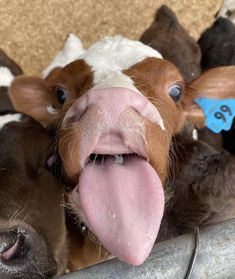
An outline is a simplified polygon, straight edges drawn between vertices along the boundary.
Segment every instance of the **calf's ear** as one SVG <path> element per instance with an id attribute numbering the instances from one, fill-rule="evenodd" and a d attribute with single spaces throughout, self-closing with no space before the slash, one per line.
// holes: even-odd
<path id="1" fill-rule="evenodd" d="M 56 116 L 56 112 L 53 108 L 52 104 L 54 103 L 56 98 L 52 90 L 46 81 L 40 78 L 36 77 L 19 76 L 15 78 L 12 84 L 9 89 L 9 95 L 12 103 L 15 109 L 20 112 L 24 113 L 32 117 L 38 121 L 44 126 L 46 126 L 52 122 Z"/>
<path id="2" fill-rule="evenodd" d="M 214 121 L 227 121 L 228 116 L 233 119 L 233 112 L 235 116 L 235 66 L 227 66 L 225 67 L 220 67 L 211 69 L 205 72 L 199 77 L 195 80 L 186 85 L 186 89 L 182 101 L 183 106 L 183 110 L 186 120 L 190 121 L 200 128 L 207 126 L 207 123 L 210 122 L 212 126 L 215 124 L 215 127 L 218 123 L 211 123 Z M 234 106 L 234 112 L 231 110 Z M 222 107 L 225 105 L 227 107 Z"/>

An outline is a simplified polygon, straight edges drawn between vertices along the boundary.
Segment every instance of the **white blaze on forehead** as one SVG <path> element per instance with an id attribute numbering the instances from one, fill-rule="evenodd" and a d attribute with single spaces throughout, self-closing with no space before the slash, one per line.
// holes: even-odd
<path id="1" fill-rule="evenodd" d="M 5 67 L 0 67 L 0 86 L 6 86 L 6 87 L 10 86 L 14 78 L 14 76 L 10 70 L 9 68 Z"/>
<path id="2" fill-rule="evenodd" d="M 107 37 L 91 46 L 80 58 L 85 60 L 87 64 L 91 67 L 94 74 L 94 80 L 93 82 L 94 88 L 117 87 L 124 87 L 129 88 L 139 93 L 138 89 L 135 87 L 133 82 L 130 77 L 122 73 L 122 71 L 130 68 L 134 65 L 140 62 L 149 57 L 162 58 L 161 54 L 152 48 L 138 41 L 130 40 L 121 36 L 116 36 L 114 37 Z"/>
<path id="3" fill-rule="evenodd" d="M 72 33 L 71 32 L 65 42 L 63 49 L 57 54 L 53 60 L 42 73 L 43 78 L 47 77 L 52 70 L 57 67 L 63 67 L 72 62 L 78 59 L 85 50 L 84 49 L 81 40 L 74 34 Z"/>
<path id="4" fill-rule="evenodd" d="M 8 114 L 0 116 L 0 129 L 1 129 L 7 124 L 11 122 L 20 122 L 21 120 L 22 113 L 21 115 L 21 113 L 18 113 L 14 114 Z"/>
<path id="5" fill-rule="evenodd" d="M 91 67 L 94 75 L 93 86 L 92 90 L 113 87 L 119 87 L 128 88 L 140 94 L 142 94 L 135 86 L 133 80 L 128 76 L 121 71 L 131 68 L 131 67 L 149 57 L 162 58 L 161 54 L 152 48 L 138 41 L 130 40 L 121 36 L 116 36 L 114 37 L 107 37 L 91 46 L 88 50 L 81 55 L 80 59 L 85 60 L 87 64 Z M 159 120 L 158 123 L 162 130 L 165 130 L 164 124 L 162 119 L 156 107 L 156 111 L 159 116 Z"/>

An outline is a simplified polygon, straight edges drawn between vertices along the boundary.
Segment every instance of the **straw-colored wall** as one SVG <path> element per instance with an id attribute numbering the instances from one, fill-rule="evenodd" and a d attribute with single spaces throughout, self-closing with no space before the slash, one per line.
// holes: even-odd
<path id="1" fill-rule="evenodd" d="M 26 73 L 37 74 L 43 69 L 61 47 L 64 39 L 69 32 L 74 32 L 80 37 L 86 46 L 106 35 L 122 34 L 131 38 L 137 39 L 151 22 L 156 9 L 162 4 L 166 4 L 175 11 L 180 21 L 190 32 L 196 39 L 201 31 L 213 21 L 213 17 L 220 5 L 221 0 L 113 0 L 11 0 L 0 0 L 0 25 L 1 47 L 13 58 L 21 65 Z"/>

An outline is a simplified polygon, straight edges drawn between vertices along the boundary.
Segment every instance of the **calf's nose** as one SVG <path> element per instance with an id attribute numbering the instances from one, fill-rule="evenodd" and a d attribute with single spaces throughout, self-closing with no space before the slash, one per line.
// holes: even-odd
<path id="1" fill-rule="evenodd" d="M 5 260 L 10 260 L 14 255 L 17 248 L 18 235 L 17 230 L 6 230 L 4 231 L 0 231 L 0 259 Z"/>
<path id="2" fill-rule="evenodd" d="M 71 108 L 70 108 L 66 114 L 65 119 L 71 119 L 74 121 L 79 120 L 82 115 L 86 110 L 90 106 L 94 105 L 98 107 L 102 114 L 106 116 L 107 121 L 111 122 L 115 122 L 123 111 L 130 107 L 137 111 L 141 115 L 152 122 L 157 122 L 162 128 L 164 127 L 162 121 L 161 117 L 158 111 L 154 105 L 143 95 L 128 88 L 111 87 L 109 88 L 99 89 L 95 89 L 90 91 L 75 101 Z"/>
<path id="3" fill-rule="evenodd" d="M 19 256 L 20 253 L 21 255 L 23 251 L 24 241 L 24 230 L 18 229 L 9 229 L 7 230 L 1 230 L 0 233 L 0 260 L 1 260 L 5 262 L 9 262 L 13 259 Z"/>

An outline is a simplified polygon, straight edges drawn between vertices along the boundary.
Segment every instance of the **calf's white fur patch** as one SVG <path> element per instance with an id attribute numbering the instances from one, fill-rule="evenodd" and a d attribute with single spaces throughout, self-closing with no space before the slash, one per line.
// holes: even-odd
<path id="1" fill-rule="evenodd" d="M 1 129 L 7 124 L 11 122 L 20 122 L 21 120 L 22 113 L 21 115 L 21 113 L 18 113 L 14 114 L 8 114 L 0 116 L 0 129 Z"/>
<path id="2" fill-rule="evenodd" d="M 63 49 L 57 54 L 53 60 L 42 73 L 43 78 L 47 77 L 52 70 L 57 67 L 63 67 L 72 62 L 78 59 L 80 55 L 84 52 L 84 49 L 80 40 L 75 34 L 72 33 L 71 32 L 65 42 Z"/>
<path id="3" fill-rule="evenodd" d="M 226 17 L 230 19 L 234 24 L 235 22 L 235 1 L 233 0 L 224 0 L 221 6 L 217 15 L 217 19 L 219 17 Z"/>
<path id="4" fill-rule="evenodd" d="M 106 37 L 102 40 L 92 45 L 80 58 L 85 60 L 87 64 L 91 67 L 94 74 L 94 79 L 93 84 L 96 89 L 111 87 L 124 87 L 129 88 L 139 93 L 140 93 L 134 85 L 132 80 L 128 76 L 123 74 L 122 71 L 130 68 L 137 63 L 142 61 L 146 58 L 151 57 L 162 58 L 161 54 L 152 48 L 138 41 L 130 40 L 121 36 L 116 36 L 112 37 Z"/>
<path id="5" fill-rule="evenodd" d="M 197 141 L 198 139 L 198 132 L 196 128 L 195 127 L 192 131 L 192 136 L 193 140 Z"/>
<path id="6" fill-rule="evenodd" d="M 1 66 L 3 67 L 0 67 L 0 86 L 2 86 L 9 87 L 11 84 L 14 78 L 14 76 L 10 70 L 9 68 L 5 67 Z"/>

